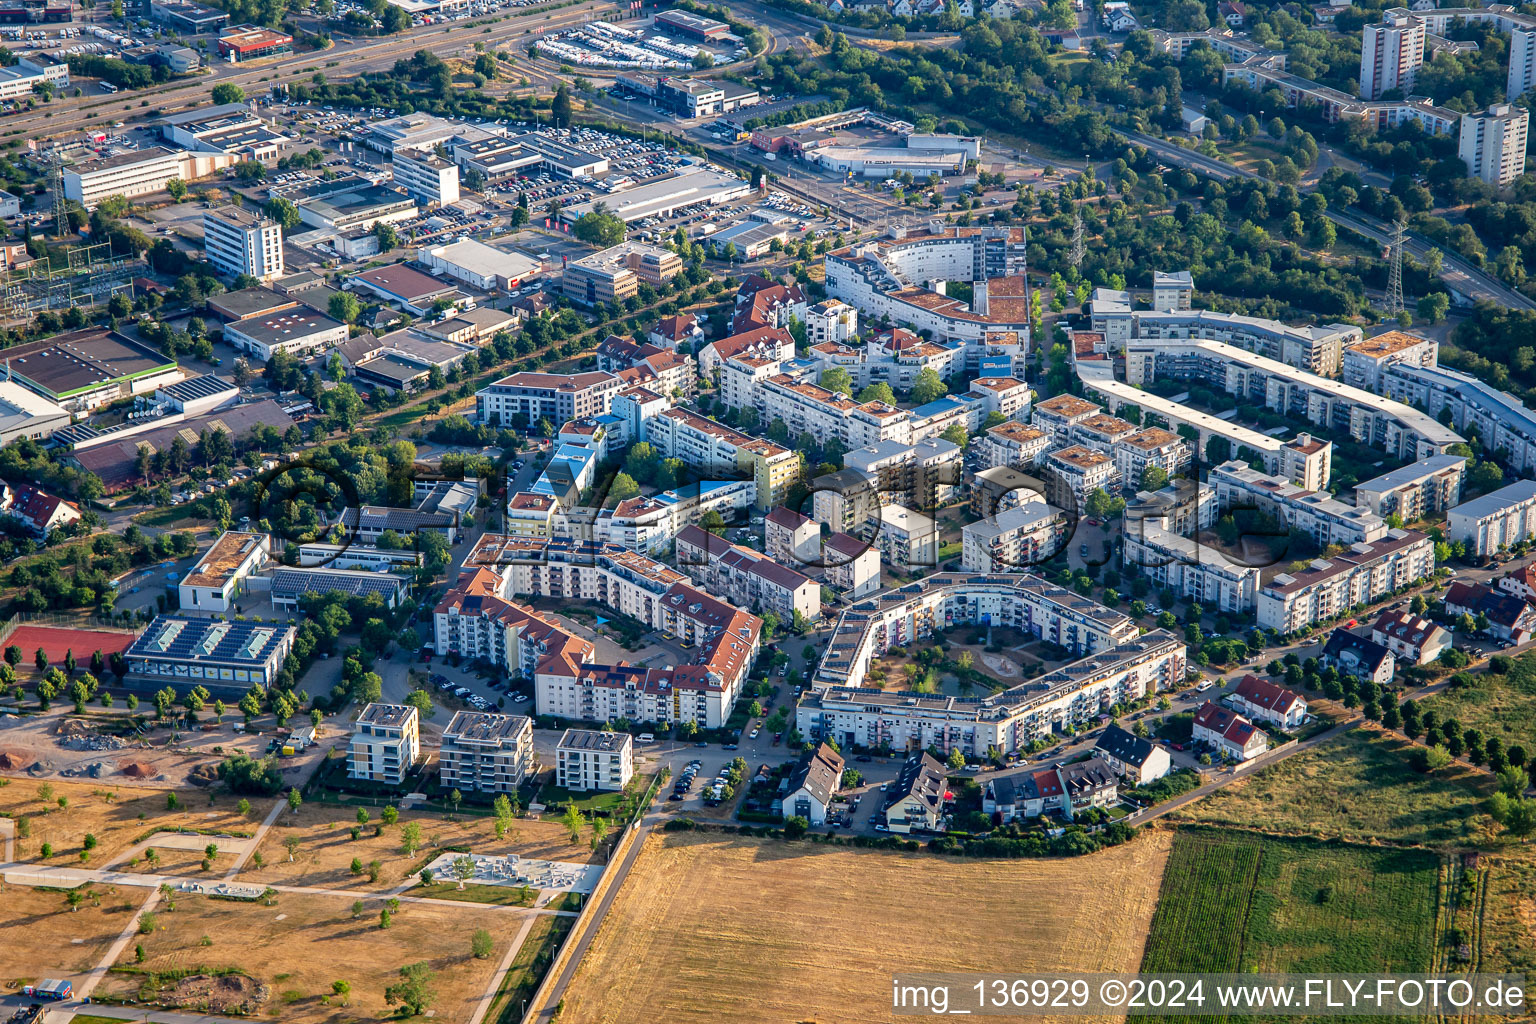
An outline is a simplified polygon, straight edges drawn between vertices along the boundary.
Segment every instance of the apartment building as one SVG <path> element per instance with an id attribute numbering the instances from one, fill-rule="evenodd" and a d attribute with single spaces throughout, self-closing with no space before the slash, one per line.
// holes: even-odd
<path id="1" fill-rule="evenodd" d="M 618 245 L 566 263 L 561 280 L 561 292 L 573 301 L 587 305 L 620 303 L 635 295 L 642 281 L 655 287 L 665 284 L 683 270 L 681 257 L 668 250 L 637 241 L 625 241 Z"/>
<path id="2" fill-rule="evenodd" d="M 439 759 L 440 787 L 465 792 L 513 793 L 535 769 L 532 720 L 524 716 L 458 710 L 443 733 Z"/>
<path id="3" fill-rule="evenodd" d="M 1350 344 L 1344 352 L 1341 378 L 1345 384 L 1375 393 L 1381 393 L 1383 377 L 1389 367 L 1400 365 L 1412 367 L 1435 368 L 1438 358 L 1438 344 L 1435 340 L 1395 330 Z"/>
<path id="4" fill-rule="evenodd" d="M 712 593 L 760 615 L 772 612 L 782 623 L 817 621 L 820 617 L 820 593 L 818 584 L 800 572 L 765 555 L 729 542 L 693 524 L 679 530 L 676 539 L 676 563 Z"/>
<path id="5" fill-rule="evenodd" d="M 1466 166 L 1468 175 L 1496 187 L 1509 185 L 1524 173 L 1530 111 L 1510 103 L 1493 104 L 1481 113 L 1463 115 L 1461 120 L 1458 155 Z"/>
<path id="6" fill-rule="evenodd" d="M 1082 515 L 1090 494 L 1096 490 L 1111 491 L 1116 485 L 1116 465 L 1114 460 L 1104 453 L 1078 445 L 1047 453 L 1044 462 L 1044 478 L 1047 502 Z"/>
<path id="7" fill-rule="evenodd" d="M 1536 536 L 1536 481 L 1526 479 L 1517 481 L 1497 490 L 1451 508 L 1447 517 L 1447 535 L 1450 539 L 1464 543 L 1469 555 L 1488 557 Z"/>
<path id="8" fill-rule="evenodd" d="M 916 511 L 897 504 L 887 504 L 880 507 L 880 527 L 875 539 L 884 557 L 890 564 L 910 572 L 918 572 L 930 570 L 938 565 L 938 529 L 933 519 Z"/>
<path id="9" fill-rule="evenodd" d="M 1077 425 L 1103 413 L 1102 407 L 1071 394 L 1062 394 L 1037 403 L 1032 408 L 1031 419 L 1032 426 L 1049 435 L 1052 445 L 1069 444 L 1072 430 Z"/>
<path id="10" fill-rule="evenodd" d="M 1221 509 L 1256 508 L 1313 537 L 1320 548 L 1335 544 L 1350 544 L 1375 541 L 1389 532 L 1383 518 L 1367 508 L 1347 505 L 1324 491 L 1311 491 L 1296 486 L 1288 481 L 1257 472 L 1245 463 L 1233 460 L 1211 469 L 1207 480 L 1215 488 Z"/>
<path id="11" fill-rule="evenodd" d="M 1257 92 L 1278 91 L 1287 109 L 1309 109 L 1329 124 L 1355 120 L 1380 131 L 1414 122 L 1425 134 L 1439 136 L 1454 132 L 1461 117 L 1460 111 L 1435 105 L 1424 97 L 1410 96 L 1404 98 L 1367 100 L 1285 71 L 1285 63 L 1273 57 L 1257 57 L 1223 67 L 1223 85 L 1239 84 Z"/>
<path id="12" fill-rule="evenodd" d="M 878 520 L 878 510 L 881 503 L 877 478 L 859 471 L 846 469 L 817 477 L 811 483 L 811 516 L 816 522 L 827 525 L 834 532 L 845 532 L 860 535 L 867 534 Z"/>
<path id="13" fill-rule="evenodd" d="M 1073 425 L 1069 433 L 1070 444 L 1086 447 L 1105 454 L 1110 454 L 1119 442 L 1136 434 L 1139 428 L 1128 421 L 1106 413 L 1100 413 L 1082 420 Z"/>
<path id="14" fill-rule="evenodd" d="M 756 488 L 753 503 L 757 508 L 771 508 L 783 502 L 789 490 L 799 479 L 799 460 L 795 453 L 767 439 L 751 437 L 717 422 L 682 409 L 668 409 L 645 421 L 645 436 L 664 457 L 677 458 L 699 473 L 726 479 L 739 478 L 752 479 Z"/>
<path id="15" fill-rule="evenodd" d="M 1295 692 L 1249 674 L 1244 676 L 1229 698 L 1237 711 L 1255 721 L 1269 722 L 1284 730 L 1295 730 L 1304 724 L 1307 714 L 1307 704 L 1304 698 Z"/>
<path id="16" fill-rule="evenodd" d="M 999 512 L 989 519 L 968 523 L 962 528 L 962 568 L 967 572 L 986 573 L 1020 572 L 1041 564 L 1051 558 L 1067 539 L 1068 523 L 1066 513 L 1044 502 L 1033 501 Z"/>
<path id="17" fill-rule="evenodd" d="M 854 341 L 858 333 L 858 313 L 856 308 L 836 299 L 828 299 L 806 308 L 805 318 L 806 338 L 808 344 L 813 347 L 824 343 L 844 345 Z"/>
<path id="18" fill-rule="evenodd" d="M 1025 751 L 1030 744 L 1097 721 L 1101 710 L 1181 685 L 1186 666 L 1185 646 L 1165 631 L 1155 630 L 983 699 L 876 690 L 834 680 L 803 697 L 796 709 L 796 728 L 812 740 L 835 740 L 843 750 L 866 749 L 900 753 L 937 749 L 942 753 L 958 750 L 967 757 L 985 757 L 990 749 L 1007 755 Z M 961 607 L 953 622 L 963 622 L 970 610 Z"/>
<path id="19" fill-rule="evenodd" d="M 1304 432 L 1280 447 L 1278 476 L 1303 490 L 1323 491 L 1331 477 L 1332 443 L 1315 438 L 1310 434 Z"/>
<path id="20" fill-rule="evenodd" d="M 373 702 L 365 707 L 354 724 L 348 747 L 348 776 L 353 779 L 393 785 L 402 785 L 420 753 L 419 718 L 416 708 L 404 705 Z"/>
<path id="21" fill-rule="evenodd" d="M 1208 341 L 1223 344 L 1308 372 L 1328 376 L 1338 373 L 1345 347 L 1361 338 L 1361 329 L 1345 324 L 1331 324 L 1318 327 L 1293 327 L 1275 320 L 1202 310 L 1154 311 L 1135 311 L 1125 293 L 1097 289 L 1093 297 L 1090 320 L 1092 332 L 1103 333 L 1109 352 L 1123 352 L 1131 342 Z"/>
<path id="22" fill-rule="evenodd" d="M 1123 560 L 1128 573 L 1139 572 L 1160 588 L 1169 589 L 1207 609 L 1214 609 L 1224 613 L 1245 613 L 1255 608 L 1261 575 L 1260 568 L 1235 563 L 1219 550 L 1177 533 L 1153 526 L 1128 532 L 1124 536 Z"/>
<path id="23" fill-rule="evenodd" d="M 566 729 L 556 746 L 556 785 L 572 791 L 622 791 L 633 776 L 633 738 L 627 733 L 578 729 Z"/>
<path id="24" fill-rule="evenodd" d="M 1031 412 L 1031 389 L 1025 382 L 1011 377 L 982 377 L 971 381 L 970 392 L 981 397 L 984 402 L 984 411 L 989 414 L 994 412 L 1011 421 L 1021 420 L 1029 417 Z"/>
<path id="25" fill-rule="evenodd" d="M 1399 90 L 1404 94 L 1411 93 L 1424 60 L 1426 30 L 1423 22 L 1412 14 L 1401 9 L 1384 12 L 1382 23 L 1363 27 L 1360 77 L 1360 95 L 1367 100 L 1378 100 L 1386 90 Z"/>
<path id="26" fill-rule="evenodd" d="M 1007 468 L 1024 469 L 1037 467 L 1052 443 L 1052 435 L 1042 430 L 1014 420 L 987 429 L 975 442 L 973 446 L 980 456 L 979 469 Z"/>
<path id="27" fill-rule="evenodd" d="M 1189 443 L 1177 434 L 1159 427 L 1148 427 L 1118 439 L 1113 445 L 1112 452 L 1120 481 L 1124 487 L 1138 487 L 1148 467 L 1160 469 L 1170 477 L 1184 471 L 1191 465 L 1193 458 Z"/>
<path id="28" fill-rule="evenodd" d="M 476 393 L 476 410 L 478 421 L 495 426 L 536 423 L 541 419 L 548 419 L 557 426 L 571 420 L 587 419 L 608 414 L 615 394 L 629 386 L 621 377 L 604 371 L 592 371 L 567 375 L 522 371 L 497 380 Z"/>
<path id="29" fill-rule="evenodd" d="M 257 212 L 230 204 L 205 211 L 203 216 L 204 246 L 207 257 L 217 270 L 230 276 L 251 275 L 264 283 L 284 275 L 283 236 L 281 224 Z"/>
<path id="30" fill-rule="evenodd" d="M 395 183 L 424 206 L 446 206 L 458 202 L 461 196 L 458 164 L 438 156 L 432 151 L 417 151 L 397 150 L 393 156 L 393 174 Z"/>
<path id="31" fill-rule="evenodd" d="M 758 410 L 760 423 L 768 424 L 781 419 L 794 437 L 807 432 L 819 446 L 835 438 L 847 448 L 859 448 L 879 441 L 890 440 L 906 443 L 912 439 L 912 413 L 883 402 L 873 401 L 862 403 L 786 373 L 780 373 L 761 380 L 753 392 L 753 406 Z"/>
<path id="32" fill-rule="evenodd" d="M 1139 491 L 1128 505 L 1125 515 L 1125 532 L 1155 527 L 1185 536 L 1195 536 L 1198 532 L 1211 529 L 1218 520 L 1220 509 L 1215 490 L 1208 484 L 1181 479 L 1173 481 L 1158 491 Z"/>
<path id="33" fill-rule="evenodd" d="M 1434 569 L 1434 546 L 1428 535 L 1392 528 L 1375 541 L 1355 543 L 1340 555 L 1313 561 L 1306 570 L 1281 573 L 1260 590 L 1257 603 L 1257 621 L 1261 628 L 1273 628 L 1286 637 L 1306 627 L 1336 619 L 1357 607 L 1373 603 L 1431 574 Z"/>
<path id="34" fill-rule="evenodd" d="M 1191 734 L 1195 743 L 1208 745 L 1220 756 L 1238 762 L 1248 761 L 1265 753 L 1269 748 L 1266 734 L 1241 715 L 1227 708 L 1206 701 L 1197 709 Z"/>
<path id="35" fill-rule="evenodd" d="M 456 655 L 470 661 L 478 661 L 505 668 L 510 675 L 531 678 L 546 657 L 562 658 L 577 663 L 591 656 L 592 645 L 568 633 L 555 622 L 527 607 L 510 601 L 506 579 L 492 568 L 480 567 L 462 572 L 454 587 L 447 592 L 434 609 L 434 651 L 440 656 Z"/>
<path id="36" fill-rule="evenodd" d="M 847 452 L 844 457 L 845 468 L 872 477 L 883 500 L 930 511 L 952 499 L 962 478 L 964 458 L 962 448 L 942 437 L 928 437 L 914 444 L 905 444 L 894 441 L 883 441 Z"/>
<path id="37" fill-rule="evenodd" d="M 1382 378 L 1379 392 L 1388 398 L 1426 410 L 1437 419 L 1448 411 L 1451 425 L 1458 430 L 1477 434 L 1485 450 L 1503 452 L 1505 464 L 1516 472 L 1529 473 L 1536 469 L 1536 413 L 1505 391 L 1493 387 L 1468 374 L 1440 367 L 1433 368 L 1396 365 L 1387 369 Z"/>
<path id="38" fill-rule="evenodd" d="M 785 506 L 775 506 L 764 518 L 764 550 L 768 557 L 788 566 L 799 566 L 809 564 L 819 556 L 821 543 L 817 521 Z"/>
<path id="39" fill-rule="evenodd" d="M 1192 274 L 1187 270 L 1174 272 L 1154 271 L 1152 291 L 1153 297 L 1153 310 L 1160 312 L 1172 312 L 1187 311 L 1191 309 L 1194 288 Z"/>
<path id="40" fill-rule="evenodd" d="M 1432 662 L 1447 648 L 1453 644 L 1450 632 L 1423 616 L 1406 611 L 1382 613 L 1371 626 L 1371 638 L 1375 643 L 1390 650 L 1399 664 L 1422 665 Z"/>
<path id="41" fill-rule="evenodd" d="M 1355 504 L 1383 517 L 1398 515 L 1402 522 L 1413 522 L 1430 515 L 1447 511 L 1460 503 L 1467 458 L 1457 455 L 1439 455 L 1389 472 L 1356 485 Z"/>
<path id="42" fill-rule="evenodd" d="M 847 533 L 833 533 L 825 541 L 822 556 L 825 567 L 825 580 L 828 585 L 840 591 L 848 600 L 858 600 L 879 589 L 881 576 L 879 549 L 867 542 Z"/>

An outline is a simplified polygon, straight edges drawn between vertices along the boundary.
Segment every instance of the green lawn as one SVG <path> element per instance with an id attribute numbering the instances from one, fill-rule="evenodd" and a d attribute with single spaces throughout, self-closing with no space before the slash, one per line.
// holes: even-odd
<path id="1" fill-rule="evenodd" d="M 1261 972 L 1359 973 L 1428 971 L 1434 962 L 1440 858 L 1430 851 L 1363 847 L 1316 840 L 1265 837 L 1254 833 L 1200 828 L 1181 831 L 1168 860 L 1142 966 L 1143 972 Z"/>
<path id="2" fill-rule="evenodd" d="M 623 799 L 623 794 L 619 792 L 604 792 L 572 791 L 552 785 L 545 785 L 540 791 L 538 799 L 544 806 L 563 805 L 573 802 L 582 813 L 589 815 L 596 810 L 614 811 Z"/>
<path id="3" fill-rule="evenodd" d="M 542 915 L 537 918 L 514 959 L 486 1018 L 499 1024 L 517 1024 L 523 1017 L 526 1000 L 536 991 L 556 952 L 574 925 L 576 918 Z"/>
<path id="4" fill-rule="evenodd" d="M 494 905 L 527 907 L 532 905 L 538 894 L 538 889 L 529 888 L 525 894 L 519 887 L 466 883 L 463 889 L 459 889 L 456 882 L 445 882 L 428 886 L 418 885 L 409 890 L 409 895 L 430 898 Z"/>
<path id="5" fill-rule="evenodd" d="M 1173 813 L 1171 817 L 1180 822 L 1216 824 L 1361 841 L 1385 840 L 1405 844 L 1442 846 L 1462 843 L 1476 836 L 1481 804 L 1492 791 L 1492 779 L 1469 769 L 1453 767 L 1431 775 L 1418 774 L 1407 762 L 1413 745 L 1364 726 L 1261 770 Z"/>

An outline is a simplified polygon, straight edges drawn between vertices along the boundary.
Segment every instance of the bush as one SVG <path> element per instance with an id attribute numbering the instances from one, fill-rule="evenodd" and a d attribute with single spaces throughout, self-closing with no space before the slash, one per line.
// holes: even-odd
<path id="1" fill-rule="evenodd" d="M 220 777 L 233 793 L 276 796 L 283 789 L 283 779 L 275 757 L 270 755 L 259 760 L 254 759 L 243 753 L 238 753 L 222 762 L 217 770 Z"/>

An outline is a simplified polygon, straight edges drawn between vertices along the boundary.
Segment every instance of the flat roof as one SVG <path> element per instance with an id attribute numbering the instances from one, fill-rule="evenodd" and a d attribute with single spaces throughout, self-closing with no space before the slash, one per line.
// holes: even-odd
<path id="1" fill-rule="evenodd" d="M 506 251 L 469 238 L 462 238 L 449 244 L 422 248 L 418 254 L 421 259 L 431 257 L 449 263 L 470 273 L 480 276 L 497 276 L 512 279 L 520 279 L 537 273 L 541 267 L 540 263 L 519 253 Z"/>
<path id="2" fill-rule="evenodd" d="M 238 620 L 215 620 L 176 615 L 161 615 L 156 617 L 140 636 L 131 644 L 126 653 L 127 659 L 143 658 L 190 663 L 214 663 L 239 667 L 252 667 L 265 662 L 278 647 L 291 641 L 297 628 L 288 623 L 260 623 Z"/>
<path id="3" fill-rule="evenodd" d="M 99 329 L 86 329 L 56 336 L 50 339 L 14 346 L 0 353 L 0 362 L 14 375 L 53 395 L 64 396 L 114 382 L 121 382 L 160 370 L 174 370 L 177 362 L 118 332 Z"/>
<path id="4" fill-rule="evenodd" d="M 1390 471 L 1369 480 L 1357 483 L 1356 491 L 1386 491 L 1422 480 L 1427 477 L 1464 464 L 1467 460 L 1465 456 L 1453 455 L 1437 455 Z"/>
<path id="5" fill-rule="evenodd" d="M 719 202 L 734 194 L 744 194 L 750 190 L 750 183 L 736 176 L 706 168 L 696 167 L 666 178 L 568 207 L 562 213 L 563 218 L 572 221 L 602 205 L 609 211 L 629 223 L 644 219 L 662 210 L 703 202 Z"/>
<path id="6" fill-rule="evenodd" d="M 264 547 L 267 541 L 267 535 L 253 532 L 226 531 L 217 538 L 195 565 L 181 581 L 182 586 L 209 587 L 222 587 L 251 555 Z"/>
<path id="7" fill-rule="evenodd" d="M 285 310 L 265 316 L 257 316 L 226 324 L 225 331 L 237 333 L 259 343 L 269 345 L 308 338 L 344 327 L 343 323 L 302 305 L 296 305 L 293 309 Z"/>
<path id="8" fill-rule="evenodd" d="M 602 752 L 617 752 L 632 745 L 632 737 L 627 733 L 577 729 L 567 729 L 558 742 L 558 748 Z"/>

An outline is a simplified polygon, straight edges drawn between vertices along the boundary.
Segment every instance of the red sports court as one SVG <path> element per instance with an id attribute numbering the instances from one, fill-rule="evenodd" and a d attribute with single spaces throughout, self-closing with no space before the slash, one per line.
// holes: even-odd
<path id="1" fill-rule="evenodd" d="M 76 628 L 21 624 L 0 645 L 5 647 L 16 645 L 23 651 L 23 664 L 28 664 L 33 660 L 36 650 L 41 647 L 51 663 L 62 663 L 71 649 L 78 664 L 86 665 L 94 651 L 100 650 L 105 658 L 125 650 L 131 645 L 137 634 L 130 631 Z"/>

